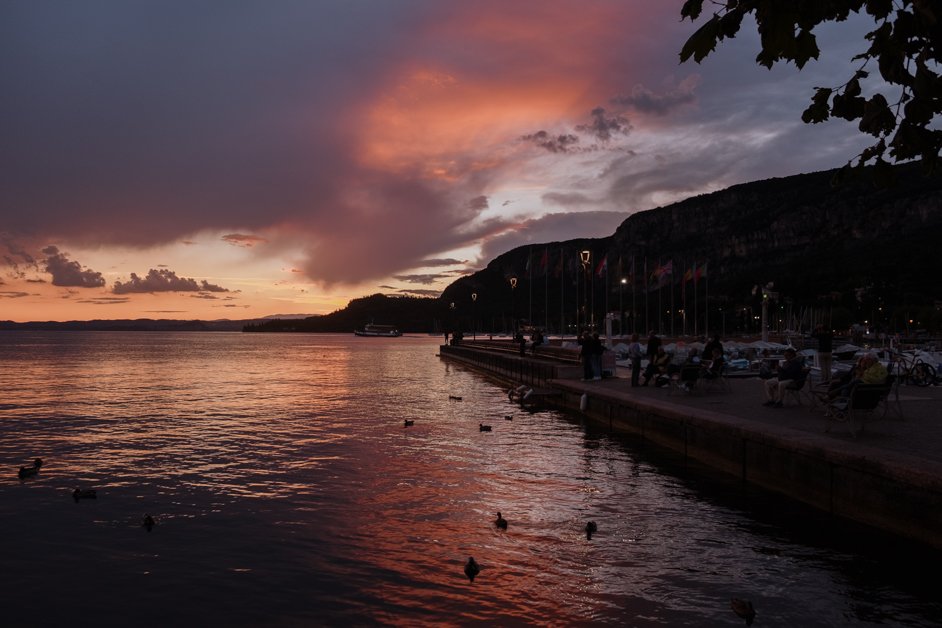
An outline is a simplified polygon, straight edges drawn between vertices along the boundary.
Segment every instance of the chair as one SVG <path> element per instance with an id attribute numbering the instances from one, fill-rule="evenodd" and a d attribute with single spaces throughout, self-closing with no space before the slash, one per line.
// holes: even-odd
<path id="1" fill-rule="evenodd" d="M 785 401 L 791 398 L 795 400 L 797 406 L 802 406 L 803 404 L 801 399 L 802 393 L 808 379 L 810 371 L 810 367 L 805 367 L 803 370 L 803 376 L 801 379 L 793 380 L 785 387 L 784 391 L 783 406 Z"/>
<path id="2" fill-rule="evenodd" d="M 687 364 L 682 366 L 680 370 L 670 380 L 670 388 L 668 394 L 671 395 L 678 391 L 688 394 L 695 394 L 699 387 L 700 377 L 702 369 L 700 365 L 694 364 Z"/>
<path id="3" fill-rule="evenodd" d="M 857 433 L 863 430 L 866 419 L 885 417 L 889 406 L 889 397 L 893 384 L 892 379 L 888 378 L 887 382 L 883 384 L 863 384 L 859 383 L 852 386 L 847 396 L 837 398 L 829 403 L 825 415 L 827 420 L 826 431 L 830 431 L 831 422 L 846 422 L 851 436 L 856 437 Z M 859 424 L 859 429 L 855 427 L 855 423 Z"/>
<path id="4" fill-rule="evenodd" d="M 708 392 L 715 389 L 725 392 L 731 392 L 732 388 L 726 376 L 727 367 L 725 363 L 720 367 L 719 373 L 715 373 L 707 372 L 701 373 L 701 380 L 703 383 L 702 387 L 704 392 Z"/>

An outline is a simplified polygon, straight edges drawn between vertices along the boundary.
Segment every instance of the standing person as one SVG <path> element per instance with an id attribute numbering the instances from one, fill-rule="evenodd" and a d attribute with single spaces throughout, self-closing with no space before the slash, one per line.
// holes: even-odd
<path id="1" fill-rule="evenodd" d="M 593 357 L 594 349 L 591 335 L 589 331 L 585 331 L 579 338 L 580 350 L 580 357 L 583 367 L 583 381 L 587 381 L 592 380 L 594 376 L 593 361 Z"/>
<path id="2" fill-rule="evenodd" d="M 605 349 L 598 333 L 597 332 L 592 335 L 592 349 L 591 360 L 592 364 L 593 380 L 602 380 L 602 355 Z"/>
<path id="3" fill-rule="evenodd" d="M 833 333 L 830 329 L 826 329 L 823 324 L 818 324 L 815 329 L 811 337 L 816 339 L 818 343 L 818 348 L 817 353 L 821 370 L 822 382 L 826 383 L 830 382 L 831 376 L 833 337 Z"/>
<path id="4" fill-rule="evenodd" d="M 641 371 L 641 360 L 643 356 L 638 333 L 633 333 L 631 337 L 631 342 L 628 349 L 628 357 L 631 362 L 631 387 L 639 387 L 639 379 Z"/>
<path id="5" fill-rule="evenodd" d="M 650 330 L 648 340 L 647 338 L 646 355 L 649 363 L 653 361 L 657 354 L 657 350 L 661 345 L 661 339 L 656 335 L 654 330 Z"/>

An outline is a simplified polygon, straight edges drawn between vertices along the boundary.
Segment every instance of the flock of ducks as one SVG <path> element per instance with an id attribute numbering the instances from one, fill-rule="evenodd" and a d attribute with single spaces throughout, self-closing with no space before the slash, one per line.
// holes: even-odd
<path id="1" fill-rule="evenodd" d="M 35 458 L 31 466 L 20 466 L 18 473 L 18 477 L 22 480 L 37 476 L 43 464 L 42 458 Z M 97 491 L 94 489 L 85 489 L 75 488 L 72 493 L 72 497 L 77 504 L 80 500 L 97 499 Z M 149 514 L 145 514 L 141 524 L 149 533 L 156 524 L 155 519 Z"/>
<path id="2" fill-rule="evenodd" d="M 736 615 L 745 620 L 746 626 L 751 626 L 756 616 L 755 609 L 750 601 L 737 598 L 732 598 L 729 605 Z M 18 476 L 21 480 L 36 476 L 43 465 L 43 459 L 35 458 L 31 466 L 20 466 Z M 480 572 L 480 565 L 470 556 L 464 568 L 464 573 L 471 583 Z M 71 495 L 76 503 L 85 499 L 97 499 L 97 491 L 93 489 L 82 489 L 76 488 Z M 587 521 L 585 528 L 587 540 L 592 540 L 592 536 L 598 531 L 598 525 L 593 521 Z M 494 524 L 498 529 L 506 531 L 508 527 L 508 522 L 498 510 Z M 155 519 L 148 513 L 143 518 L 142 525 L 149 533 L 156 524 Z M 492 426 L 479 423 L 479 431 L 488 432 L 492 431 Z M 412 427 L 416 421 L 407 419 L 404 422 L 404 427 Z M 448 400 L 461 401 L 463 397 L 450 395 Z M 513 415 L 505 415 L 505 420 L 513 420 Z M 516 390 L 511 392 L 511 399 Z"/>

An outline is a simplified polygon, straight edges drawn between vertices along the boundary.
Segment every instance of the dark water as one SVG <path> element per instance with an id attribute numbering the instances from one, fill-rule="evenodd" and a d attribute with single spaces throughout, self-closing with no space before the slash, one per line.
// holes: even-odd
<path id="1" fill-rule="evenodd" d="M 555 412 L 525 413 L 509 404 L 504 389 L 480 375 L 436 357 L 438 338 L 374 339 L 327 335 L 0 332 L 0 470 L 0 505 L 2 622 L 6 625 L 428 625 L 554 625 L 703 626 L 744 625 L 729 608 L 730 597 L 750 598 L 758 611 L 755 626 L 939 625 L 942 613 L 933 575 L 939 556 L 835 524 L 826 518 L 696 468 L 685 468 L 672 456 L 588 430 L 575 419 Z M 15 470 L 38 455 L 46 462 L 38 476 L 21 482 Z M 74 487 L 97 488 L 97 500 L 72 501 Z M 472 585 L 462 572 L 469 555 L 482 566 Z M 590 542 L 582 531 L 590 518 L 600 529 Z M 510 521 L 506 532 L 492 524 L 498 510 Z M 140 524 L 146 512 L 158 521 L 149 534 Z M 479 431 L 481 421 L 494 426 L 490 434 Z"/>

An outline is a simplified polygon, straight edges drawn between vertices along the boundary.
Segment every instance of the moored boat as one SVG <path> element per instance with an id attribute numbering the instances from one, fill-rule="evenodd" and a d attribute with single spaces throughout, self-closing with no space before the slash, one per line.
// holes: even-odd
<path id="1" fill-rule="evenodd" d="M 396 337 L 401 336 L 401 332 L 393 325 L 370 324 L 365 324 L 362 330 L 355 330 L 354 334 L 358 336 L 377 337 Z"/>

